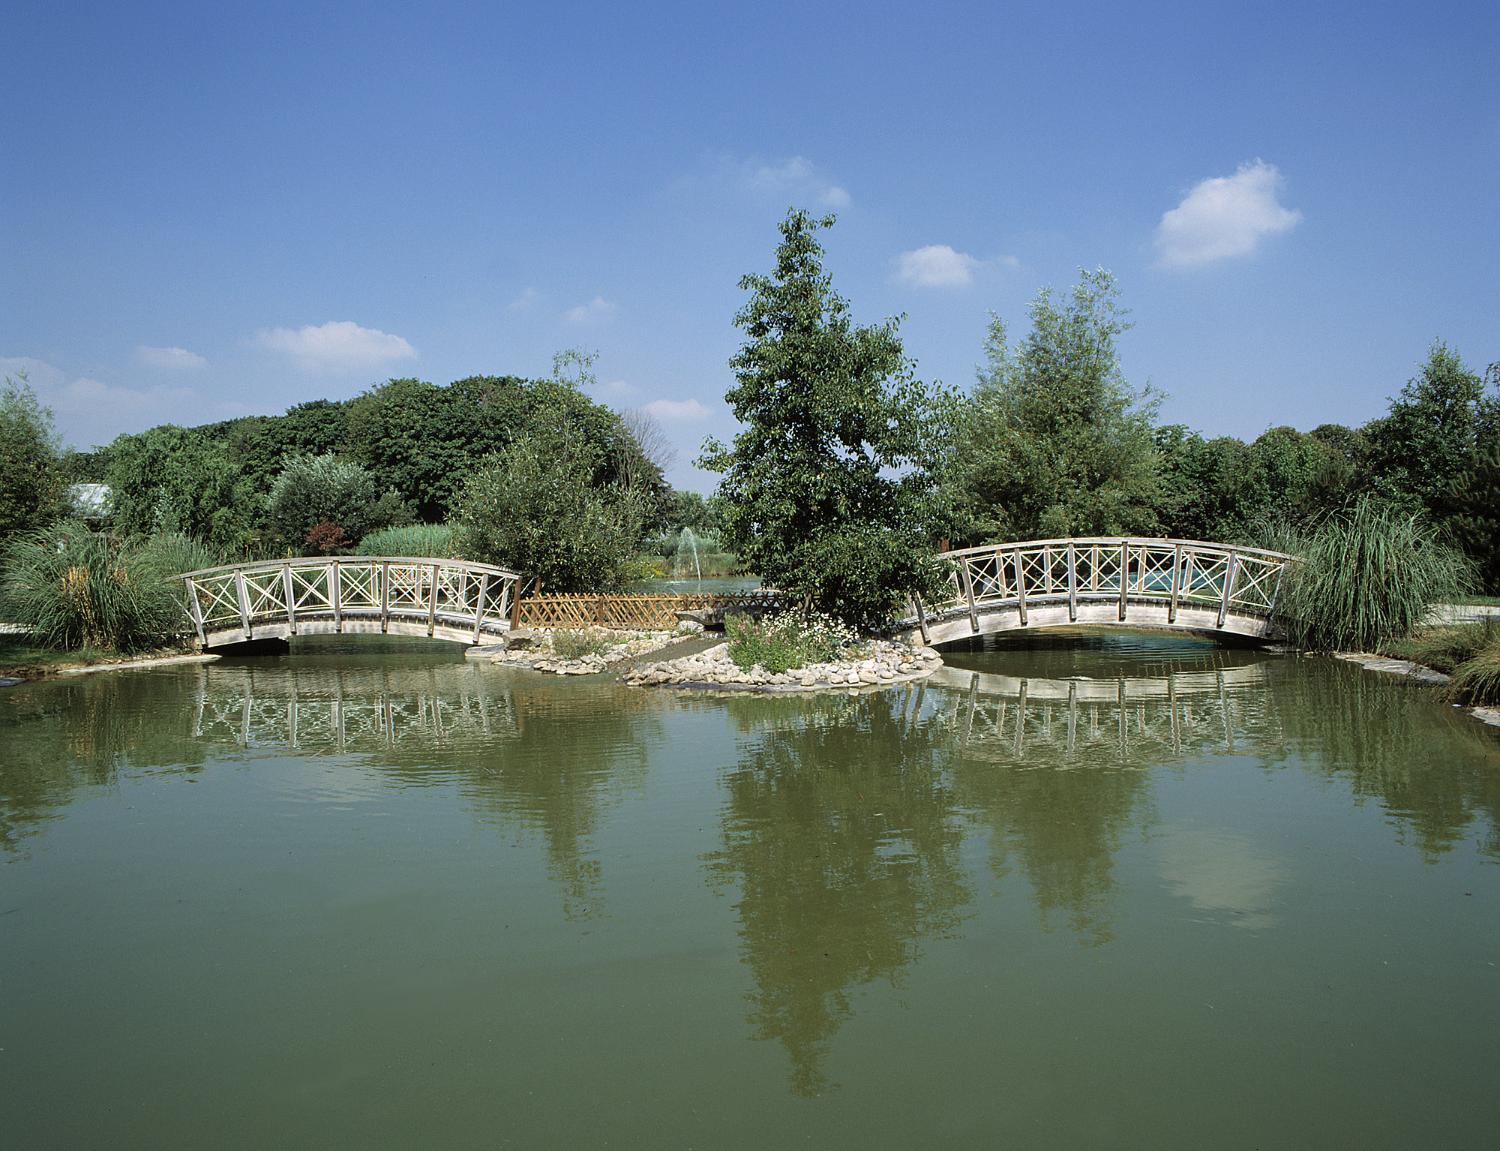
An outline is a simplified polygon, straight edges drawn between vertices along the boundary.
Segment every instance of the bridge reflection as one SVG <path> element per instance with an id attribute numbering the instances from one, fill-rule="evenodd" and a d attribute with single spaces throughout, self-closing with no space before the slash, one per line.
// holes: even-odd
<path id="1" fill-rule="evenodd" d="M 942 706 L 961 753 L 1002 762 L 1044 761 L 1051 768 L 1083 764 L 1146 767 L 1205 752 L 1221 751 L 1232 754 L 1281 755 L 1287 738 L 1270 691 L 1269 665 L 1256 663 L 1205 670 L 1176 670 L 1155 676 L 1050 679 L 1011 676 L 945 667 L 929 683 L 953 690 Z"/>
<path id="2" fill-rule="evenodd" d="M 515 699 L 510 691 L 496 688 L 495 677 L 477 666 L 444 664 L 420 669 L 342 668 L 311 671 L 301 668 L 226 666 L 201 670 L 194 695 L 193 738 L 234 743 L 242 747 L 282 747 L 302 751 L 352 751 L 382 748 L 434 748 L 471 739 L 518 735 Z"/>

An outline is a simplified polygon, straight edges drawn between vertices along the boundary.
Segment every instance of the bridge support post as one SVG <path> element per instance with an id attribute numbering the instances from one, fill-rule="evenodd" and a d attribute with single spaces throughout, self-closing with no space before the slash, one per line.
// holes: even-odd
<path id="1" fill-rule="evenodd" d="M 336 560 L 330 564 L 328 575 L 330 602 L 335 622 L 335 632 L 342 633 L 342 602 L 340 582 L 341 576 L 340 563 Z"/>
<path id="2" fill-rule="evenodd" d="M 390 609 L 390 565 L 388 561 L 381 564 L 381 591 L 380 596 L 381 630 L 382 634 L 388 633 Z"/>
<path id="3" fill-rule="evenodd" d="M 1225 623 L 1238 573 L 1238 553 L 1230 551 L 1227 561 L 1224 582 L 1217 620 L 1217 627 L 1222 628 Z"/>
<path id="4" fill-rule="evenodd" d="M 235 571 L 235 582 L 237 601 L 240 613 L 243 635 L 246 640 L 252 639 L 249 604 L 244 575 L 242 571 Z"/>
<path id="5" fill-rule="evenodd" d="M 1122 541 L 1120 551 L 1118 618 L 1120 622 L 1125 622 L 1127 615 L 1129 572 L 1129 546 L 1128 541 Z"/>
<path id="6" fill-rule="evenodd" d="M 281 572 L 285 611 L 290 634 L 296 635 L 295 600 L 294 587 L 290 564 L 283 564 Z"/>
<path id="7" fill-rule="evenodd" d="M 1180 589 L 1180 580 L 1182 569 L 1182 549 L 1180 544 L 1175 544 L 1174 549 L 1173 569 L 1168 616 L 1168 623 L 1172 625 L 1176 622 Z"/>
<path id="8" fill-rule="evenodd" d="M 1024 572 L 1024 567 L 1020 550 L 1016 549 L 1012 554 L 1017 597 L 1019 621 L 1022 626 L 1027 626 L 1028 621 Z"/>
<path id="9" fill-rule="evenodd" d="M 910 598 L 924 646 L 930 643 L 930 638 L 927 626 L 924 606 L 920 594 L 913 593 Z"/>
<path id="10" fill-rule="evenodd" d="M 206 636 L 201 604 L 198 598 L 195 582 L 190 578 L 184 579 L 188 595 L 189 610 L 196 629 L 200 650 L 206 646 Z"/>
<path id="11" fill-rule="evenodd" d="M 439 573 L 439 565 L 434 564 L 431 571 L 432 577 L 432 582 L 429 592 L 427 631 L 429 638 L 434 635 L 438 593 Z"/>
<path id="12" fill-rule="evenodd" d="M 966 599 L 972 629 L 977 635 L 979 628 L 976 604 L 971 574 L 967 558 L 960 560 L 960 576 Z"/>
<path id="13" fill-rule="evenodd" d="M 1068 604 L 1069 622 L 1076 622 L 1077 616 L 1077 589 L 1076 548 L 1073 542 L 1069 541 L 1067 548 Z"/>
<path id="14" fill-rule="evenodd" d="M 482 575 L 475 606 L 475 621 L 473 633 L 473 643 L 477 645 L 480 639 L 484 616 L 484 603 L 489 587 L 489 575 L 486 573 Z"/>

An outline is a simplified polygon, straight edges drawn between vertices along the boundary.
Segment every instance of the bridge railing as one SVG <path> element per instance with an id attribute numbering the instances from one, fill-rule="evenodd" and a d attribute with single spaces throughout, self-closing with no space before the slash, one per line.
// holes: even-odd
<path id="1" fill-rule="evenodd" d="M 311 557 L 224 566 L 183 573 L 190 609 L 200 645 L 233 631 L 246 641 L 255 637 L 256 627 L 274 626 L 278 634 L 296 634 L 299 621 L 378 621 L 383 629 L 393 620 L 407 627 L 416 622 L 432 636 L 438 628 L 471 632 L 475 643 L 484 634 L 507 630 L 519 575 L 506 569 L 463 561 L 425 558 L 332 556 Z"/>
<path id="2" fill-rule="evenodd" d="M 911 622 L 924 626 L 928 619 L 970 614 L 978 631 L 978 611 L 1001 606 L 1014 606 L 1024 626 L 1030 606 L 1067 603 L 1071 619 L 1080 604 L 1116 603 L 1123 622 L 1129 603 L 1147 601 L 1168 607 L 1168 623 L 1176 623 L 1179 608 L 1212 609 L 1221 628 L 1229 614 L 1268 618 L 1274 613 L 1286 567 L 1295 557 L 1268 550 L 1190 540 L 1135 537 L 1088 537 L 982 545 L 941 554 L 948 571 L 948 596 L 934 605 L 913 601 Z"/>

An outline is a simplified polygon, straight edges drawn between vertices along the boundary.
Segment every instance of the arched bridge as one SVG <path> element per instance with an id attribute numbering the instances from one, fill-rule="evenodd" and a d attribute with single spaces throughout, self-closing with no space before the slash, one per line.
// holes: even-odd
<path id="1" fill-rule="evenodd" d="M 334 556 L 243 563 L 181 574 L 199 646 L 206 648 L 298 635 L 341 633 L 377 633 L 427 637 L 474 644 L 509 631 L 519 575 L 502 568 L 456 560 L 401 557 Z"/>
<path id="2" fill-rule="evenodd" d="M 1088 537 L 985 545 L 944 553 L 940 558 L 949 570 L 949 593 L 941 603 L 927 604 L 915 599 L 900 629 L 909 641 L 939 644 L 1016 629 L 1103 625 L 1177 629 L 1266 639 L 1274 634 L 1274 613 L 1286 569 L 1296 558 L 1273 551 L 1191 540 L 1124 537 Z"/>

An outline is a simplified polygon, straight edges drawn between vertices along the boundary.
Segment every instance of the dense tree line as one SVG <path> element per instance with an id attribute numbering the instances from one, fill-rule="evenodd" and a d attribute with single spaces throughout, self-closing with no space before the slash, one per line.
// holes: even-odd
<path id="1" fill-rule="evenodd" d="M 583 471 L 570 464 L 569 480 L 597 491 L 629 486 L 641 510 L 642 523 L 668 518 L 673 492 L 619 414 L 593 401 L 573 382 L 562 379 L 529 380 L 508 376 L 474 376 L 444 386 L 414 379 L 393 379 L 347 401 L 320 400 L 298 405 L 279 416 L 253 416 L 194 427 L 160 426 L 122 437 L 74 463 L 72 478 L 107 483 L 112 490 L 114 531 L 128 535 L 176 530 L 229 553 L 306 548 L 306 532 L 325 524 L 320 540 L 356 542 L 365 532 L 405 522 L 441 523 L 459 515 L 463 486 L 523 442 L 534 442 L 543 426 L 566 425 L 570 442 L 589 463 Z"/>

